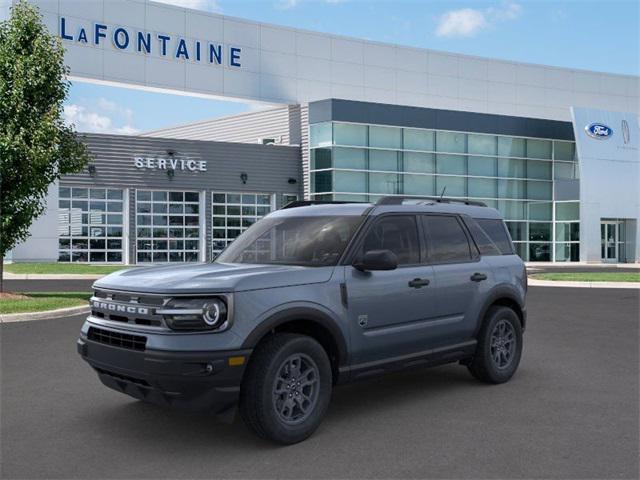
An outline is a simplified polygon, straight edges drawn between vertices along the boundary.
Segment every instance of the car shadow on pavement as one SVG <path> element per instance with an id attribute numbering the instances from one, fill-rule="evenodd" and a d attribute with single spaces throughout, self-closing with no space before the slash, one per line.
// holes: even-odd
<path id="1" fill-rule="evenodd" d="M 280 447 L 256 437 L 244 426 L 238 413 L 232 424 L 225 423 L 212 414 L 176 410 L 122 397 L 123 401 L 114 407 L 93 408 L 84 414 L 92 417 L 82 419 L 90 422 L 96 430 L 107 436 L 130 442 L 142 442 L 150 448 L 157 438 L 157 448 L 166 448 L 166 437 L 171 435 L 174 454 L 182 452 L 193 454 L 200 450 L 207 451 L 219 447 L 225 450 L 245 451 Z M 483 387 L 480 383 L 473 379 L 463 367 L 446 366 L 432 369 L 419 369 L 359 381 L 335 388 L 324 423 L 331 424 L 334 429 L 343 425 L 347 426 L 357 417 L 374 419 L 382 415 L 396 411 L 411 403 L 421 404 L 433 398 L 451 395 L 457 390 Z M 322 424 L 315 435 L 322 435 Z"/>

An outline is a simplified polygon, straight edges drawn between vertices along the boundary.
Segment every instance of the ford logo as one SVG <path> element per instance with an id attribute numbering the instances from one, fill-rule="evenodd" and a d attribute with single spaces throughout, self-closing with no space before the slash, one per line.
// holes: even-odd
<path id="1" fill-rule="evenodd" d="M 598 139 L 606 139 L 610 138 L 613 134 L 613 130 L 609 127 L 603 124 L 597 123 L 593 123 L 585 127 L 585 131 L 590 137 Z"/>

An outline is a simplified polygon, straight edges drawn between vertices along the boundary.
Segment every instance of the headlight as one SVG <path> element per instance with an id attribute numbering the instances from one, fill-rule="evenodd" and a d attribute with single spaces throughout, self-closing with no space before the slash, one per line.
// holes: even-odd
<path id="1" fill-rule="evenodd" d="M 169 301 L 162 309 L 158 309 L 156 313 L 163 315 L 167 324 L 171 329 L 178 330 L 216 330 L 220 331 L 225 329 L 229 326 L 228 311 L 227 304 L 223 298 L 215 297 L 211 298 L 186 299 L 176 298 Z"/>

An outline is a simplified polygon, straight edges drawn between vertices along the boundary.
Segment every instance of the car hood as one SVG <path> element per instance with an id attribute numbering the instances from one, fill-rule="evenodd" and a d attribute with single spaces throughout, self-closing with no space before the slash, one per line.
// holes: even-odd
<path id="1" fill-rule="evenodd" d="M 241 291 L 319 283 L 329 281 L 334 267 L 312 267 L 269 265 L 209 263 L 205 264 L 141 267 L 117 271 L 94 282 L 94 288 L 150 293 L 190 294 Z"/>

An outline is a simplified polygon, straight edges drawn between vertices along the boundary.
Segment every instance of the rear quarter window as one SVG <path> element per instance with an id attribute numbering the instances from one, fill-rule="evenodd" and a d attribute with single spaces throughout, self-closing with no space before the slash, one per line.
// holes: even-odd
<path id="1" fill-rule="evenodd" d="M 476 218 L 475 220 L 477 223 L 487 235 L 498 249 L 502 255 L 514 254 L 514 251 L 512 242 L 505 225 L 501 219 L 486 219 Z"/>

